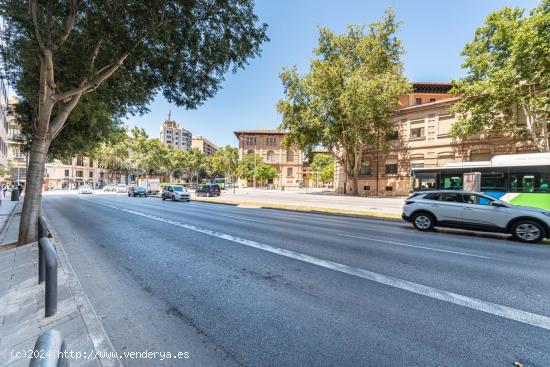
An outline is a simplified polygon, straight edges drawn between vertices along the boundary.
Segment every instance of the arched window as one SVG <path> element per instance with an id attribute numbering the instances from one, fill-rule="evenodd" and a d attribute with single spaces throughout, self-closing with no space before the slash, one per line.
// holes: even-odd
<path id="1" fill-rule="evenodd" d="M 254 154 L 254 150 L 248 150 L 247 152 L 247 156 L 248 155 Z"/>
<path id="2" fill-rule="evenodd" d="M 293 162 L 294 160 L 294 154 L 292 150 L 287 150 L 287 159 L 286 157 L 287 162 Z"/>
<path id="3" fill-rule="evenodd" d="M 266 158 L 267 162 L 273 162 L 274 160 L 274 151 L 270 150 L 268 151 L 267 152 L 267 156 Z"/>

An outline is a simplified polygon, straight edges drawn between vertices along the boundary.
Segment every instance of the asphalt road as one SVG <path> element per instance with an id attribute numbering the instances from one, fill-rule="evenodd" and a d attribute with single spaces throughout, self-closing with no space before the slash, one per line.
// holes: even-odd
<path id="1" fill-rule="evenodd" d="M 550 245 L 527 245 L 488 236 L 483 237 L 441 232 L 420 233 L 404 223 L 263 209 L 244 208 L 196 202 L 186 203 L 165 201 L 155 198 L 129 198 L 124 195 L 95 195 L 46 195 L 44 205 L 48 220 L 63 244 L 71 262 L 117 351 L 188 351 L 191 357 L 184 361 L 125 360 L 127 366 L 512 366 L 516 361 L 528 366 L 550 366 Z"/>

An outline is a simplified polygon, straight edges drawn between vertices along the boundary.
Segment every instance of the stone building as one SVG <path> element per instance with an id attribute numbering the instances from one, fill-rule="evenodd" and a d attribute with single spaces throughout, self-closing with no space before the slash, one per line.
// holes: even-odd
<path id="1" fill-rule="evenodd" d="M 8 148 L 8 161 L 9 171 L 7 175 L 10 181 L 16 183 L 24 183 L 26 180 L 27 160 L 27 156 L 22 149 L 24 141 L 21 131 L 21 127 L 16 117 L 15 110 L 18 100 L 14 97 L 10 97 L 7 116 L 8 122 L 8 134 L 7 138 Z"/>
<path id="2" fill-rule="evenodd" d="M 278 177 L 267 182 L 268 186 L 279 188 L 283 187 L 294 188 L 303 187 L 304 183 L 304 172 L 303 168 L 304 162 L 304 154 L 296 147 L 286 148 L 282 143 L 285 133 L 278 130 L 248 130 L 246 131 L 235 131 L 234 133 L 239 141 L 239 159 L 242 159 L 245 155 L 254 154 L 261 156 L 264 162 L 275 167 L 278 173 Z M 252 180 L 241 180 L 240 187 L 251 187 L 253 184 Z"/>
<path id="3" fill-rule="evenodd" d="M 494 135 L 483 133 L 473 136 L 464 142 L 458 143 L 450 137 L 451 128 L 457 119 L 449 109 L 458 98 L 448 94 L 452 85 L 443 83 L 413 83 L 413 93 L 401 97 L 402 106 L 394 115 L 395 131 L 389 138 L 390 149 L 386 152 L 373 146 L 367 146 L 364 150 L 359 179 L 359 195 L 408 195 L 410 188 L 410 168 L 441 167 L 448 163 L 470 161 L 485 161 L 497 155 L 536 151 L 535 147 L 528 142 L 515 140 L 504 134 Z M 348 194 L 351 190 L 351 180 L 347 180 L 341 167 L 337 166 L 335 172 L 335 186 L 337 192 Z M 520 124 L 525 122 L 524 116 L 518 110 L 516 116 Z"/>
<path id="4" fill-rule="evenodd" d="M 168 119 L 169 120 L 164 121 L 160 128 L 160 141 L 165 144 L 170 145 L 177 149 L 184 151 L 189 150 L 192 146 L 192 136 L 191 132 L 179 126 L 179 125 L 176 121 Z"/>
<path id="5" fill-rule="evenodd" d="M 75 189 L 84 184 L 90 185 L 94 188 L 102 188 L 106 182 L 106 170 L 99 167 L 97 160 L 79 155 L 77 157 L 65 160 L 56 160 L 46 163 L 45 169 L 44 190 L 59 189 Z"/>
<path id="6" fill-rule="evenodd" d="M 192 147 L 198 149 L 206 155 L 210 156 L 214 155 L 214 154 L 218 148 L 217 146 L 203 136 L 193 136 L 192 139 Z"/>

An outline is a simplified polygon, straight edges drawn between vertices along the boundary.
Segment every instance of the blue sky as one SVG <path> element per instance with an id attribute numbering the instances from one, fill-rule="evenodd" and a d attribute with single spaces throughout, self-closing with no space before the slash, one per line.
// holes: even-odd
<path id="1" fill-rule="evenodd" d="M 159 125 L 166 119 L 170 110 L 174 119 L 195 135 L 203 135 L 218 145 L 238 145 L 233 131 L 260 128 L 276 128 L 281 121 L 274 106 L 283 96 L 278 74 L 284 66 L 297 65 L 301 73 L 307 71 L 313 50 L 316 46 L 319 26 L 329 27 L 335 32 L 344 33 L 348 24 L 368 24 L 381 17 L 388 6 L 393 7 L 399 20 L 403 22 L 400 34 L 405 50 L 404 60 L 406 76 L 412 81 L 430 81 L 443 82 L 463 76 L 460 52 L 465 44 L 472 39 L 475 29 L 479 27 L 490 12 L 506 6 L 518 6 L 530 9 L 539 3 L 534 0 L 366 0 L 256 0 L 256 11 L 261 21 L 267 23 L 270 42 L 263 44 L 261 57 L 251 60 L 247 68 L 234 74 L 228 74 L 220 92 L 195 110 L 187 110 L 168 104 L 161 95 L 149 106 L 151 112 L 145 115 L 129 117 L 127 123 L 129 127 L 136 125 L 145 128 L 150 137 L 159 137 Z"/>

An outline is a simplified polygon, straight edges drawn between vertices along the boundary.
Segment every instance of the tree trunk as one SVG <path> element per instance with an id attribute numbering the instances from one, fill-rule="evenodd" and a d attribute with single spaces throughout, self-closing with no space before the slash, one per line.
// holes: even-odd
<path id="1" fill-rule="evenodd" d="M 359 195 L 358 188 L 358 175 L 356 171 L 351 177 L 352 179 L 352 195 L 356 195 L 355 196 Z"/>
<path id="2" fill-rule="evenodd" d="M 38 220 L 41 210 L 42 189 L 44 174 L 45 164 L 47 160 L 47 154 L 51 141 L 47 137 L 35 135 L 32 142 L 26 179 L 25 190 L 25 195 L 19 230 L 19 238 L 18 242 L 20 245 L 30 243 L 37 240 L 37 230 Z"/>

